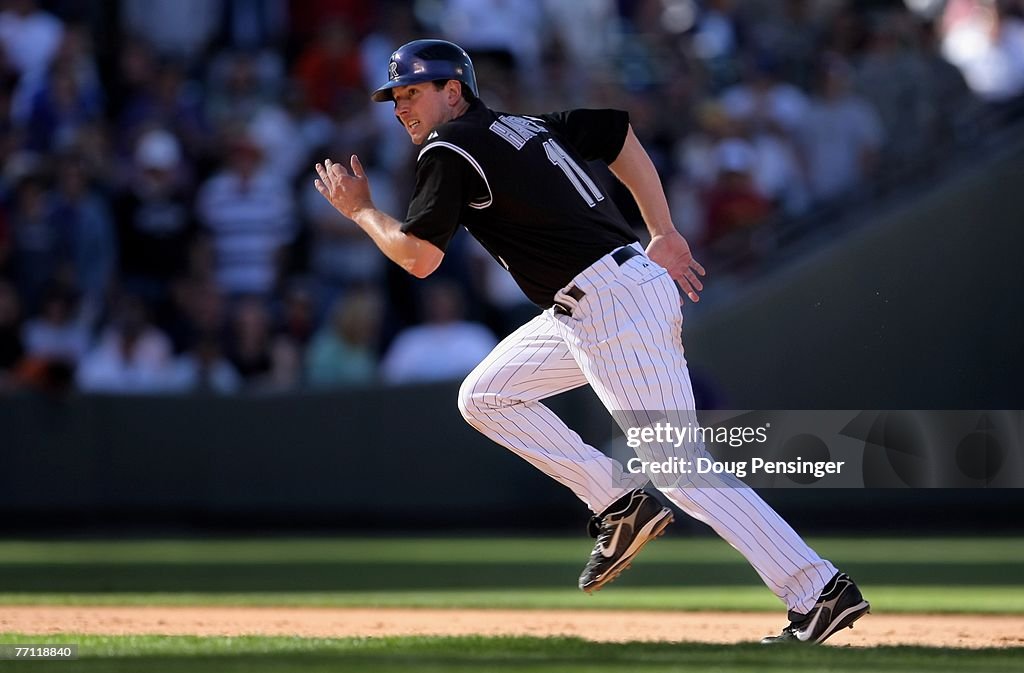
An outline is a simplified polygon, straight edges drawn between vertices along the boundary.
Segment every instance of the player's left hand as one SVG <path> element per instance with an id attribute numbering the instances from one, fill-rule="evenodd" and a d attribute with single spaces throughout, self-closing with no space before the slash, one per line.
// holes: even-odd
<path id="1" fill-rule="evenodd" d="M 368 181 L 360 161 L 356 155 L 351 155 L 351 173 L 342 165 L 326 159 L 323 164 L 317 163 L 315 168 L 320 178 L 313 183 L 317 189 L 337 210 L 350 219 L 354 219 L 356 213 L 360 210 L 373 207 Z"/>
<path id="2" fill-rule="evenodd" d="M 705 269 L 693 256 L 688 244 L 684 237 L 675 230 L 666 234 L 660 234 L 653 237 L 646 251 L 651 260 L 665 268 L 673 279 L 678 283 L 688 298 L 695 303 L 699 301 L 699 292 L 704 288 L 699 276 L 705 276 Z"/>

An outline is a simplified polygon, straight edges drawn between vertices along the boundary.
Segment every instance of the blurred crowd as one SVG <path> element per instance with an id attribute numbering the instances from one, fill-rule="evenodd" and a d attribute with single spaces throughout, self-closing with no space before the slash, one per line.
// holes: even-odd
<path id="1" fill-rule="evenodd" d="M 413 183 L 414 149 L 388 105 L 370 104 L 367 93 L 385 80 L 389 54 L 399 45 L 416 37 L 441 36 L 463 45 L 475 60 L 483 100 L 494 109 L 533 113 L 576 106 L 624 108 L 660 171 L 679 227 L 713 270 L 715 260 L 746 253 L 754 228 L 774 219 L 800 216 L 825 203 L 862 198 L 880 173 L 940 156 L 969 137 L 977 110 L 1017 98 L 1024 90 L 1024 0 L 865 2 L 834 0 L 436 0 L 373 2 L 358 0 L 122 0 L 115 2 L 4 0 L 0 19 L 0 388 L 134 392 L 275 390 L 448 379 L 468 372 L 500 338 L 535 312 L 509 278 L 468 236 L 456 236 L 439 272 L 427 282 L 416 282 L 385 260 L 356 225 L 339 215 L 313 188 L 313 162 L 360 154 L 378 207 L 401 219 Z M 641 231 L 639 216 L 619 185 L 603 176 L 627 217 Z"/>

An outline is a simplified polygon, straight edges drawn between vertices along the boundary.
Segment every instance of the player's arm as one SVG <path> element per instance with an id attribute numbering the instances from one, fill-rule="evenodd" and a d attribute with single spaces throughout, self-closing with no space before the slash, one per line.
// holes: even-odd
<path id="1" fill-rule="evenodd" d="M 666 268 L 692 301 L 699 301 L 698 292 L 704 288 L 698 276 L 706 274 L 704 268 L 693 257 L 687 242 L 674 226 L 660 178 L 649 156 L 629 126 L 621 149 L 615 159 L 609 163 L 610 170 L 631 191 L 652 238 L 647 250 L 648 255 L 653 261 Z"/>
<path id="2" fill-rule="evenodd" d="M 376 208 L 372 202 L 368 181 L 357 156 L 353 155 L 351 159 L 352 174 L 341 164 L 332 163 L 329 159 L 315 167 L 320 178 L 314 182 L 317 190 L 341 213 L 358 224 L 371 238 L 380 250 L 391 260 L 416 277 L 425 278 L 437 269 L 444 255 L 443 251 L 431 243 L 402 231 L 402 223 Z"/>

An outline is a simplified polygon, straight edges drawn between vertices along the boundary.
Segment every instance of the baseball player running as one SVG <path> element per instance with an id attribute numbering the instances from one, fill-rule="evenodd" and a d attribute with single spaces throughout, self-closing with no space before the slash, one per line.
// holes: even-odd
<path id="1" fill-rule="evenodd" d="M 620 425 L 642 425 L 669 414 L 690 418 L 695 407 L 681 340 L 682 318 L 678 286 L 691 301 L 698 302 L 704 271 L 673 224 L 658 175 L 630 126 L 627 113 L 614 110 L 576 110 L 536 116 L 513 115 L 491 110 L 480 100 L 472 61 L 459 46 L 440 40 L 414 40 L 391 55 L 388 81 L 371 95 L 375 102 L 393 102 L 395 115 L 419 149 L 414 194 L 403 222 L 376 209 L 360 160 L 352 155 L 349 168 L 327 160 L 317 166 L 316 188 L 338 211 L 358 224 L 388 258 L 421 279 L 436 270 L 457 227 L 462 224 L 511 275 L 542 312 L 502 341 L 468 376 L 460 390 L 458 406 L 468 423 L 573 491 L 594 513 L 589 528 L 597 543 L 578 581 L 582 591 L 596 591 L 614 579 L 646 544 L 662 533 L 674 515 L 635 481 L 640 475 L 625 475 L 620 464 L 587 444 L 542 403 L 543 399 L 589 383 Z M 709 525 L 750 562 L 769 588 L 788 606 L 790 623 L 780 634 L 761 641 L 819 643 L 867 613 L 869 606 L 852 580 L 806 545 L 793 529 L 752 490 L 728 473 L 655 483 L 665 496 L 689 515 Z M 646 252 L 587 166 L 587 162 L 602 160 L 633 195 L 652 237 Z M 654 460 L 666 456 L 673 447 L 650 444 L 639 450 Z M 700 443 L 685 448 L 691 457 L 707 455 Z"/>

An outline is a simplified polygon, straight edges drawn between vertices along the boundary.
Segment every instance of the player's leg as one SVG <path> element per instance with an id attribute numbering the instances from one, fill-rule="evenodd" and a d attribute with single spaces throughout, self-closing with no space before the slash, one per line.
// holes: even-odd
<path id="1" fill-rule="evenodd" d="M 689 421 L 696 427 L 693 396 L 681 344 L 682 319 L 676 287 L 664 271 L 643 257 L 630 259 L 620 268 L 613 264 L 596 265 L 585 272 L 580 286 L 587 292 L 574 316 L 561 319 L 570 351 L 604 404 L 622 426 L 642 427 L 667 419 L 680 426 Z M 828 561 L 821 559 L 769 505 L 739 480 L 729 474 L 709 475 L 681 488 L 674 480 L 654 483 L 666 496 L 691 516 L 706 523 L 749 560 L 769 588 L 793 610 L 806 613 L 837 570 Z M 645 445 L 638 451 L 644 459 L 662 461 L 688 450 L 687 461 L 704 454 L 703 445 L 689 445 L 678 449 L 670 443 Z"/>
<path id="2" fill-rule="evenodd" d="M 539 400 L 585 385 L 587 380 L 554 327 L 550 314 L 544 313 L 528 322 L 503 340 L 465 379 L 459 392 L 459 408 L 467 422 L 486 436 L 509 449 L 549 476 L 572 490 L 592 511 L 600 512 L 625 494 L 629 488 L 619 476 L 623 472 L 620 464 L 587 444 Z"/>
<path id="3" fill-rule="evenodd" d="M 491 439 L 515 452 L 536 467 L 572 490 L 596 515 L 591 519 L 590 532 L 598 541 L 580 581 L 580 588 L 588 592 L 598 589 L 619 574 L 647 542 L 660 534 L 672 519 L 671 511 L 638 487 L 647 481 L 643 476 L 624 475 L 620 464 L 587 444 L 539 400 L 584 385 L 587 381 L 559 334 L 560 329 L 550 309 L 531 321 L 505 339 L 467 378 L 460 391 L 459 407 L 468 422 Z"/>

